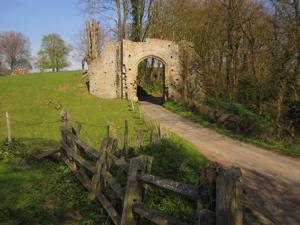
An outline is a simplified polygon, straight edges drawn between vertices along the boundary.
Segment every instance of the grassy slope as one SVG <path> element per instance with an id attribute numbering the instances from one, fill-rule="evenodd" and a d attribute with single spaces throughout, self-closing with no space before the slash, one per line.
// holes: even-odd
<path id="1" fill-rule="evenodd" d="M 17 138 L 28 145 L 22 145 L 19 150 L 14 148 L 10 149 L 3 144 L 0 149 L 8 158 L 0 161 L 0 224 L 93 224 L 105 221 L 107 215 L 97 202 L 93 205 L 87 205 L 87 194 L 83 187 L 66 167 L 61 164 L 58 156 L 54 156 L 49 160 L 36 161 L 33 157 L 39 151 L 57 147 L 60 138 L 59 125 L 60 113 L 54 107 L 60 105 L 65 109 L 72 111 L 74 127 L 77 121 L 84 123 L 81 135 L 84 140 L 98 148 L 101 139 L 105 136 L 107 124 L 111 125 L 111 134 L 122 141 L 124 130 L 124 119 L 129 120 L 131 146 L 134 146 L 136 130 L 141 127 L 145 130 L 145 124 L 139 119 L 137 113 L 131 110 L 130 103 L 126 100 L 117 99 L 111 100 L 99 99 L 89 94 L 85 84 L 89 78 L 83 78 L 79 72 L 59 72 L 54 73 L 31 74 L 15 76 L 0 77 L 0 139 L 7 136 L 5 117 L 5 111 L 9 111 L 12 121 L 13 136 Z M 153 172 L 168 178 L 164 171 L 175 171 L 174 177 L 180 181 L 197 183 L 197 166 L 204 165 L 209 161 L 196 151 L 183 140 L 175 139 L 146 147 L 140 150 L 140 154 L 154 155 Z M 193 215 L 194 211 L 187 208 L 190 203 L 174 197 L 169 198 L 165 194 L 161 197 L 154 191 L 149 192 L 149 204 L 175 216 L 193 221 Z M 44 101 L 51 100 L 52 104 L 46 107 Z M 182 171 L 178 172 L 185 161 L 187 164 Z M 164 204 L 160 204 L 163 197 Z"/>
<path id="2" fill-rule="evenodd" d="M 88 79 L 81 76 L 80 72 L 71 71 L 69 72 L 42 73 L 0 77 L 0 139 L 7 138 L 7 131 L 5 117 L 5 110 L 10 113 L 13 137 L 27 144 L 19 150 L 14 149 L 10 150 L 0 146 L 8 155 L 8 159 L 1 160 L 0 167 L 0 224 L 74 224 L 70 221 L 80 220 L 83 222 L 92 223 L 107 217 L 98 203 L 95 207 L 86 205 L 87 194 L 83 187 L 66 167 L 48 160 L 37 162 L 31 158 L 38 152 L 57 147 L 60 136 L 58 128 L 60 124 L 60 111 L 56 110 L 55 106 L 62 105 L 64 109 L 72 111 L 73 124 L 74 128 L 78 122 L 83 123 L 81 137 L 90 144 L 98 148 L 99 144 L 106 133 L 106 126 L 110 124 L 111 136 L 118 138 L 122 143 L 124 130 L 124 121 L 129 120 L 129 136 L 133 147 L 135 142 L 134 138 L 138 127 L 146 128 L 145 124 L 138 117 L 137 113 L 131 110 L 130 104 L 127 100 L 117 99 L 110 100 L 100 99 L 89 94 L 86 85 Z M 49 100 L 53 102 L 47 107 L 44 102 Z M 120 142 L 119 147 L 124 146 Z M 80 214 L 76 213 L 80 208 Z"/>
<path id="3" fill-rule="evenodd" d="M 86 85 L 88 78 L 83 78 L 79 72 L 73 71 L 67 72 L 41 73 L 2 77 L 0 79 L 0 138 L 7 137 L 7 132 L 5 118 L 5 111 L 8 111 L 12 120 L 12 129 L 13 137 L 25 139 L 40 138 L 58 141 L 60 138 L 60 133 L 57 128 L 60 123 L 60 112 L 55 109 L 55 106 L 63 105 L 63 109 L 72 111 L 73 125 L 76 128 L 76 122 L 83 123 L 82 138 L 88 142 L 97 146 L 105 135 L 107 125 L 111 125 L 111 132 L 112 136 L 117 137 L 121 140 L 124 132 L 124 121 L 129 119 L 130 134 L 132 138 L 138 127 L 143 126 L 141 121 L 131 109 L 128 101 L 120 99 L 106 100 L 108 99 L 100 99 L 89 94 Z M 45 101 L 53 101 L 47 108 Z"/>

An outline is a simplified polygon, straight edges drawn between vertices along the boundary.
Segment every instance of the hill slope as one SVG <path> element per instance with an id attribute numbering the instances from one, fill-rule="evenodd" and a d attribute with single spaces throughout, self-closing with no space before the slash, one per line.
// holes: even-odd
<path id="1" fill-rule="evenodd" d="M 112 137 L 118 137 L 121 141 L 124 130 L 124 121 L 128 119 L 130 131 L 130 135 L 133 137 L 137 129 L 143 125 L 135 113 L 130 109 L 130 104 L 127 100 L 119 99 L 100 99 L 89 94 L 87 85 L 88 77 L 83 77 L 79 71 L 68 71 L 64 72 L 42 73 L 0 77 L 0 138 L 7 138 L 7 132 L 5 115 L 5 111 L 9 112 L 11 118 L 12 134 L 14 138 L 31 139 L 44 139 L 57 141 L 61 138 L 58 129 L 60 122 L 60 110 L 55 109 L 55 107 L 72 111 L 72 118 L 74 127 L 79 123 L 83 123 L 82 138 L 92 144 L 97 146 L 105 135 L 107 125 L 110 125 L 110 129 Z"/>

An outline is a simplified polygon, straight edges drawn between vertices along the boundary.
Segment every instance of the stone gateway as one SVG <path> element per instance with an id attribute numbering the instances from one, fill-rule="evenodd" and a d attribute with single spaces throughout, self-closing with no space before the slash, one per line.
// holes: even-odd
<path id="1" fill-rule="evenodd" d="M 193 46 L 185 41 L 177 42 L 155 39 L 146 39 L 146 42 L 133 42 L 128 40 L 124 40 L 119 42 L 109 41 L 104 43 L 104 47 L 101 56 L 94 52 L 90 51 L 90 55 L 89 68 L 88 72 L 90 93 L 101 98 L 111 99 L 114 98 L 126 98 L 130 100 L 137 101 L 137 84 L 138 66 L 141 61 L 150 57 L 156 58 L 163 62 L 164 66 L 164 70 L 163 84 L 164 88 L 163 95 L 165 101 L 183 101 L 187 99 L 199 99 L 203 98 L 204 93 L 202 89 L 202 77 L 199 64 L 199 57 L 195 52 Z M 87 29 L 89 37 L 93 36 L 89 31 L 87 23 Z M 91 50 L 93 44 L 91 40 L 90 45 Z"/>

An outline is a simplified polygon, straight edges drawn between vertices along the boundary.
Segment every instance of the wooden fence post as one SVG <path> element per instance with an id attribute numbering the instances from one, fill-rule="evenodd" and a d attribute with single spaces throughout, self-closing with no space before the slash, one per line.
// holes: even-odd
<path id="1" fill-rule="evenodd" d="M 75 144 L 76 153 L 81 156 L 85 156 L 86 154 L 85 150 L 78 144 Z M 82 124 L 79 123 L 77 126 L 76 132 L 76 136 L 79 138 L 80 136 Z"/>
<path id="2" fill-rule="evenodd" d="M 114 191 L 112 194 L 111 201 L 111 205 L 114 209 L 116 207 L 117 199 L 118 197 L 116 193 Z M 120 182 L 121 178 L 123 172 L 121 168 L 118 168 L 117 173 L 115 179 L 116 182 Z M 112 220 L 109 216 L 106 221 L 105 225 L 110 224 L 111 224 L 111 220 Z M 124 156 L 122 156 L 121 159 L 124 160 Z"/>
<path id="3" fill-rule="evenodd" d="M 128 145 L 129 147 L 128 140 L 128 135 L 129 137 L 128 132 L 128 120 L 125 120 L 125 126 L 124 141 L 124 147 L 123 151 L 125 155 L 128 155 Z"/>
<path id="4" fill-rule="evenodd" d="M 11 130 L 10 121 L 10 117 L 8 111 L 6 111 L 6 119 L 7 123 L 8 135 L 8 142 L 11 142 L 12 140 Z"/>
<path id="5" fill-rule="evenodd" d="M 111 126 L 107 125 L 106 133 L 106 137 L 109 138 L 110 134 L 110 127 Z"/>
<path id="6" fill-rule="evenodd" d="M 215 213 L 211 211 L 207 210 L 201 210 L 203 211 L 199 211 L 198 220 L 196 223 L 196 225 L 215 225 L 216 217 Z"/>
<path id="7" fill-rule="evenodd" d="M 69 130 L 68 131 L 72 132 L 72 122 L 71 111 L 63 110 L 61 110 L 61 112 L 62 126 Z M 62 132 L 62 138 L 65 143 L 72 149 L 72 139 L 70 138 Z M 62 150 L 61 153 L 61 157 L 65 159 L 62 160 L 68 160 L 68 162 L 71 162 L 72 157 L 69 156 L 67 152 L 68 151 Z M 73 164 L 74 168 L 76 168 L 76 165 L 74 161 Z"/>
<path id="8" fill-rule="evenodd" d="M 101 174 L 103 170 L 109 170 L 111 163 L 111 159 L 107 156 L 107 152 L 113 154 L 116 148 L 118 143 L 118 139 L 108 138 L 104 138 L 101 145 L 100 152 L 98 159 L 96 163 L 96 171 L 92 178 L 91 186 L 91 190 L 89 194 L 88 195 L 88 200 L 89 202 L 95 200 L 97 192 L 100 191 L 104 193 L 105 191 L 105 184 L 106 182 Z"/>
<path id="9" fill-rule="evenodd" d="M 76 134 L 79 138 L 80 134 L 82 125 L 80 122 L 77 126 L 76 133 Z"/>
<path id="10" fill-rule="evenodd" d="M 106 153 L 105 152 L 101 152 L 99 155 L 96 165 L 96 171 L 92 178 L 91 185 L 91 189 L 88 195 L 88 202 L 94 201 L 96 197 L 96 193 L 100 190 L 100 181 L 101 171 L 104 166 L 105 162 L 105 157 Z"/>
<path id="11" fill-rule="evenodd" d="M 216 225 L 243 225 L 243 185 L 242 174 L 240 168 L 233 168 L 231 169 L 223 170 L 217 178 L 216 183 Z"/>
<path id="12" fill-rule="evenodd" d="M 138 173 L 143 174 L 148 173 L 149 167 L 148 165 L 152 163 L 152 157 L 148 156 L 138 156 L 140 157 L 132 158 L 130 161 L 129 173 L 126 190 L 122 215 L 121 221 L 121 225 L 134 225 L 138 224 L 140 217 L 139 215 L 133 212 L 133 208 L 134 204 L 143 202 L 143 197 L 144 191 L 143 184 L 142 182 L 138 182 L 137 177 Z"/>
<path id="13" fill-rule="evenodd" d="M 136 149 L 140 148 L 141 147 L 142 139 L 142 130 L 143 129 L 139 128 L 137 134 L 136 145 Z"/>

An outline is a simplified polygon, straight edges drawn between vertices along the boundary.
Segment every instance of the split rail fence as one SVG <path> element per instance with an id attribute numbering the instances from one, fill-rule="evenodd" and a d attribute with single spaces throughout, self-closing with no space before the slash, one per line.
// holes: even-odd
<path id="1" fill-rule="evenodd" d="M 91 201 L 98 199 L 109 215 L 106 224 L 110 223 L 118 225 L 132 225 L 139 224 L 141 219 L 145 218 L 156 224 L 163 225 L 186 225 L 187 223 L 179 219 L 163 213 L 146 205 L 145 201 L 149 185 L 175 194 L 196 202 L 197 206 L 195 218 L 195 225 L 210 225 L 214 224 L 221 225 L 237 225 L 242 224 L 243 210 L 243 192 L 242 175 L 239 168 L 223 170 L 216 180 L 216 211 L 214 212 L 202 209 L 202 205 L 199 199 L 199 188 L 195 186 L 161 178 L 150 174 L 152 163 L 152 157 L 148 156 L 139 156 L 131 159 L 129 163 L 125 162 L 124 157 L 117 158 L 114 154 L 117 148 L 118 140 L 108 137 L 104 138 L 99 151 L 94 148 L 79 138 L 79 130 L 75 131 L 72 125 L 69 111 L 62 111 L 61 115 L 63 122 L 59 128 L 62 134 L 61 147 L 41 154 L 36 157 L 39 159 L 59 152 L 63 161 L 72 171 L 88 191 L 88 200 Z M 126 187 L 122 187 L 120 180 L 123 173 L 127 174 L 127 180 Z M 115 177 L 109 172 L 113 162 L 118 167 Z M 122 201 L 123 206 L 121 214 L 116 208 L 121 208 L 116 203 Z M 85 158 L 90 158 L 92 157 L 96 159 L 94 164 Z M 112 193 L 110 198 L 107 197 L 108 193 Z"/>

